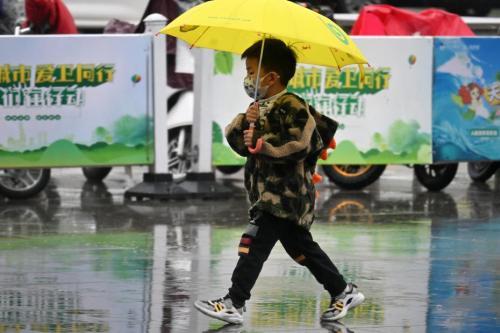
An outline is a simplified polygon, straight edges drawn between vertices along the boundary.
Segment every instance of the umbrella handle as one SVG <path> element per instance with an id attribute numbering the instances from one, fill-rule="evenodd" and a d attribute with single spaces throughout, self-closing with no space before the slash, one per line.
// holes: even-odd
<path id="1" fill-rule="evenodd" d="M 252 154 L 255 154 L 259 152 L 262 148 L 263 142 L 262 138 L 259 138 L 256 143 L 255 147 L 254 148 L 250 147 L 248 147 L 248 151 Z M 250 122 L 249 127 L 250 129 L 254 129 L 255 128 L 255 124 L 254 122 Z"/>
<path id="2" fill-rule="evenodd" d="M 263 139 L 261 138 L 259 138 L 256 143 L 256 144 L 255 148 L 249 147 L 248 148 L 248 149 L 251 154 L 255 154 L 259 153 L 262 149 L 263 143 Z"/>

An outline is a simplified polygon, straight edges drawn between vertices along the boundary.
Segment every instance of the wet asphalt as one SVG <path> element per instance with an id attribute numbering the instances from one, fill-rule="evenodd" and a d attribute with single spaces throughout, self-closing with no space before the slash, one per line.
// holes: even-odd
<path id="1" fill-rule="evenodd" d="M 347 280 L 355 282 L 366 297 L 365 303 L 353 310 L 339 323 L 321 325 L 319 318 L 329 301 L 328 295 L 305 268 L 292 261 L 278 243 L 265 265 L 247 306 L 244 326 L 228 325 L 206 317 L 191 306 L 197 298 L 216 298 L 225 295 L 237 257 L 237 245 L 247 222 L 247 205 L 239 175 L 219 178 L 234 191 L 230 199 L 218 200 L 146 201 L 125 201 L 123 192 L 139 181 L 144 169 L 135 168 L 131 178 L 117 167 L 102 184 L 88 183 L 78 169 L 54 170 L 49 188 L 31 200 L 13 201 L 0 197 L 0 332 L 345 332 L 499 332 L 500 326 L 500 176 L 478 185 L 470 181 L 463 167 L 451 185 L 439 193 L 428 192 L 414 180 L 411 169 L 397 166 L 388 168 L 378 183 L 359 191 L 343 191 L 325 181 L 320 187 L 316 221 L 311 230 L 315 239 L 330 256 Z"/>

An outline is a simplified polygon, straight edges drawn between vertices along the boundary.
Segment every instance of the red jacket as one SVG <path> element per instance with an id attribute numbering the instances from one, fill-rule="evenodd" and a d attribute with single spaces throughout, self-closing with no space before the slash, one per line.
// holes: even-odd
<path id="1" fill-rule="evenodd" d="M 44 31 L 43 33 L 54 34 L 74 34 L 78 33 L 74 20 L 68 9 L 62 1 L 63 0 L 25 0 L 25 8 L 27 21 L 26 25 L 35 25 L 35 30 L 40 29 Z M 45 26 L 48 27 L 48 30 L 42 28 Z"/>
<path id="2" fill-rule="evenodd" d="M 373 5 L 369 6 L 365 6 L 360 12 L 359 16 L 352 29 L 351 34 L 354 35 L 411 35 L 434 36 L 475 36 L 472 31 L 459 16 L 442 10 L 434 9 L 425 10 L 419 13 L 401 9 L 387 5 Z"/>

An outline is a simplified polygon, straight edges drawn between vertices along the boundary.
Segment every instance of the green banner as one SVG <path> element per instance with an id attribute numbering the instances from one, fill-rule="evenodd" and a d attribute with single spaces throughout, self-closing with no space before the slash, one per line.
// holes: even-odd
<path id="1" fill-rule="evenodd" d="M 0 168 L 37 167 L 94 166 L 149 164 L 153 163 L 153 116 L 149 106 L 148 83 L 150 72 L 151 43 L 150 36 L 131 36 L 127 38 L 112 36 L 67 36 L 38 38 L 30 37 L 2 39 L 2 51 L 0 55 L 0 143 Z"/>

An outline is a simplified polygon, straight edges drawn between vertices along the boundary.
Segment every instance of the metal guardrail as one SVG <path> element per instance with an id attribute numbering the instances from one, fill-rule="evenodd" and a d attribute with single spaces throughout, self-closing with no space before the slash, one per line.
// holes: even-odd
<path id="1" fill-rule="evenodd" d="M 478 35 L 500 35 L 500 17 L 462 17 L 465 23 Z M 358 14 L 335 14 L 335 19 L 340 26 L 347 30 L 351 28 L 354 24 L 358 17 Z"/>

